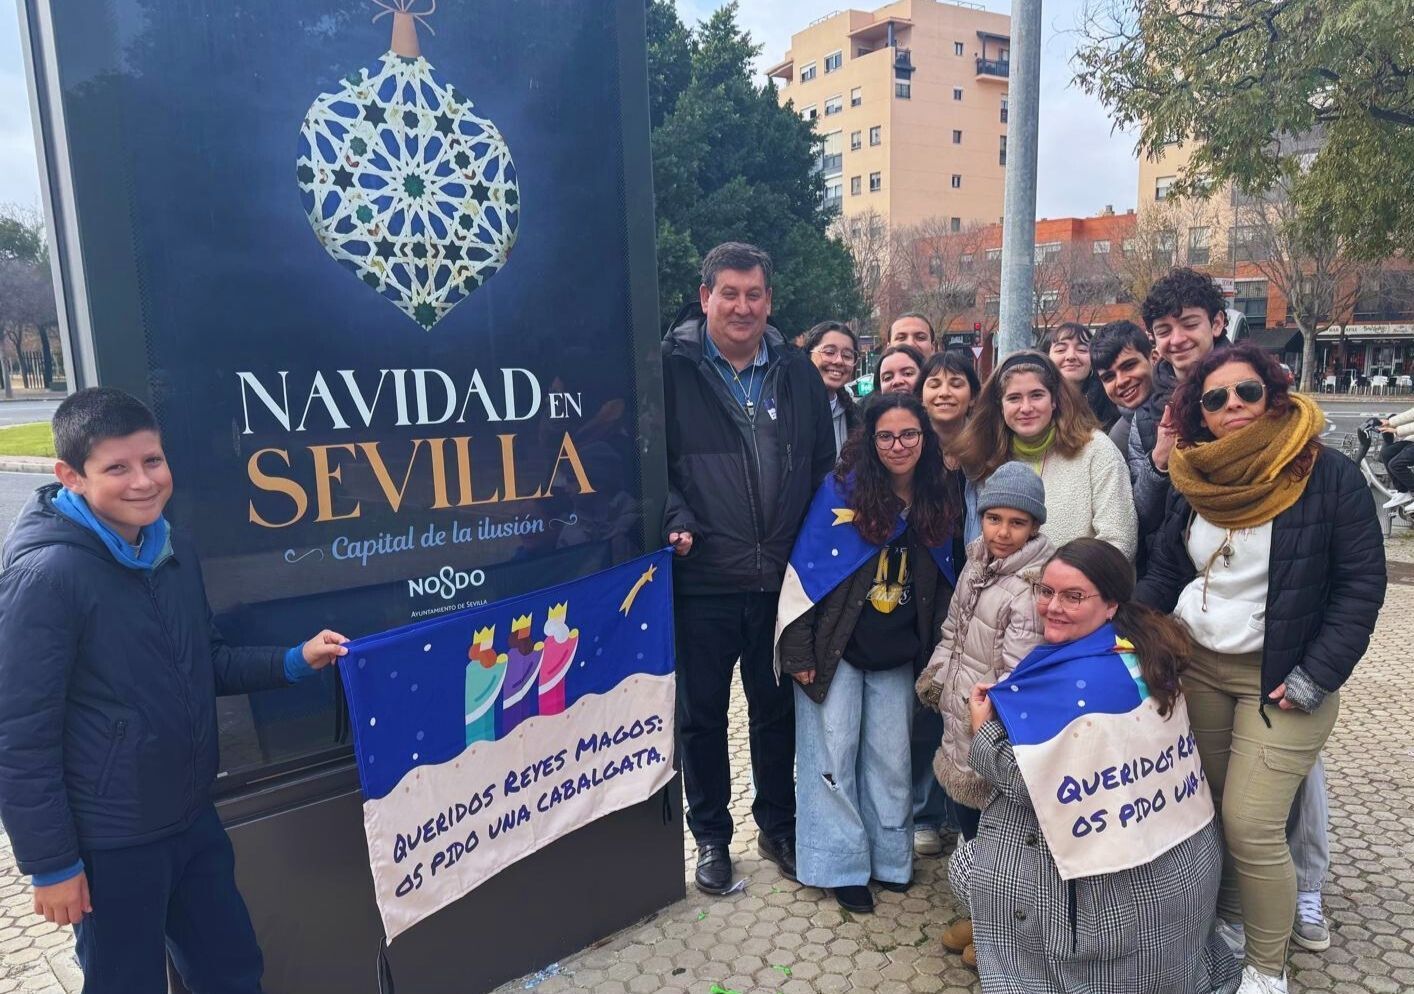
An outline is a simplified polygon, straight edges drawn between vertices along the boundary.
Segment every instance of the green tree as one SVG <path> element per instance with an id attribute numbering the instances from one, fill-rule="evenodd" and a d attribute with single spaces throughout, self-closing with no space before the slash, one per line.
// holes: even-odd
<path id="1" fill-rule="evenodd" d="M 1155 157 L 1174 141 L 1191 141 L 1197 148 L 1175 193 L 1199 193 L 1205 181 L 1220 186 L 1230 181 L 1246 193 L 1263 194 L 1282 181 L 1296 136 L 1321 135 L 1320 150 L 1292 184 L 1291 195 L 1309 216 L 1321 216 L 1361 257 L 1380 258 L 1414 247 L 1414 74 L 1414 0 L 1090 0 L 1082 16 L 1082 42 L 1075 56 L 1076 82 L 1105 103 L 1118 127 L 1138 129 L 1138 152 Z"/>
<path id="2" fill-rule="evenodd" d="M 693 31 L 683 28 L 671 0 L 652 0 L 649 6 L 650 107 L 662 116 L 652 135 L 657 226 L 661 318 L 666 326 L 682 305 L 697 298 L 700 259 L 713 245 L 730 240 L 753 242 L 770 253 L 776 265 L 772 323 L 790 336 L 825 318 L 851 319 L 860 313 L 849 252 L 828 230 L 834 212 L 824 206 L 824 187 L 816 167 L 823 140 L 790 106 L 780 107 L 774 85 L 757 85 L 752 78 L 752 63 L 760 49 L 736 22 L 737 4 L 727 3 Z"/>

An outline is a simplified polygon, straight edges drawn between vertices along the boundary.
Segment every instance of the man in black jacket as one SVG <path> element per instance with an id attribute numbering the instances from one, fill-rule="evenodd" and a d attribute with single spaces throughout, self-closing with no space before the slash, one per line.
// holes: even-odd
<path id="1" fill-rule="evenodd" d="M 703 261 L 700 301 L 703 315 L 680 322 L 663 341 L 669 489 L 663 529 L 678 555 L 674 568 L 678 694 L 677 719 L 690 827 L 698 844 L 697 887 L 710 894 L 728 892 L 733 875 L 728 850 L 733 831 L 727 723 L 731 678 L 739 658 L 747 700 L 759 851 L 794 878 L 794 717 L 791 687 L 773 674 L 773 641 L 776 604 L 785 567 L 809 502 L 836 457 L 828 397 L 815 367 L 769 326 L 772 263 L 767 254 L 751 245 L 726 243 L 711 250 Z"/>

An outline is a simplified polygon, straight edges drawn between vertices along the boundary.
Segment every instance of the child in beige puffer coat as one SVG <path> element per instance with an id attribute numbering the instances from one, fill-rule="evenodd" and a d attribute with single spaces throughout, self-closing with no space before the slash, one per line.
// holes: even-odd
<path id="1" fill-rule="evenodd" d="M 972 739 L 968 699 L 975 683 L 996 683 L 1042 640 L 1042 623 L 1036 608 L 1033 586 L 1055 550 L 1051 542 L 1038 531 L 1046 519 L 1044 487 L 1038 475 L 1020 462 L 1009 462 L 998 468 L 980 489 L 977 504 L 983 534 L 967 547 L 967 562 L 958 580 L 939 643 L 915 685 L 923 704 L 941 712 L 944 719 L 943 737 L 934 759 L 934 773 L 956 806 L 963 837 L 949 871 L 959 902 L 966 908 L 967 845 L 975 838 L 980 811 L 990 800 L 991 790 L 968 765 Z M 946 948 L 976 957 L 970 948 L 970 920 L 966 919 L 951 926 L 942 938 Z"/>

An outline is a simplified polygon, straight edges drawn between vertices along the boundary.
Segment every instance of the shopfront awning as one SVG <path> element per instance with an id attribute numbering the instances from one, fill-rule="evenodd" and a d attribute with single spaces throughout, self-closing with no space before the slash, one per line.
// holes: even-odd
<path id="1" fill-rule="evenodd" d="M 1250 330 L 1243 340 L 1254 344 L 1266 351 L 1282 354 L 1289 352 L 1300 352 L 1302 348 L 1302 340 L 1300 332 L 1294 328 L 1282 328 Z"/>
<path id="2" fill-rule="evenodd" d="M 1382 323 L 1380 324 L 1353 324 L 1345 326 L 1345 337 L 1347 341 L 1403 340 L 1414 339 L 1414 323 Z M 1340 327 L 1331 327 L 1320 332 L 1317 339 L 1323 342 L 1335 341 L 1340 338 Z"/>

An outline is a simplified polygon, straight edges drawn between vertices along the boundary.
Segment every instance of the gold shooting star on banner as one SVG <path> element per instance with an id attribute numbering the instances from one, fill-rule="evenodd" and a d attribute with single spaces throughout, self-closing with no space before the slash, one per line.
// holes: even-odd
<path id="1" fill-rule="evenodd" d="M 636 597 L 645 585 L 653 580 L 656 573 L 656 565 L 650 565 L 635 583 L 626 596 L 619 609 L 626 618 Z"/>
<path id="2" fill-rule="evenodd" d="M 831 510 L 836 517 L 831 526 L 837 526 L 843 524 L 855 522 L 856 514 L 853 509 L 845 508 L 835 508 Z"/>

